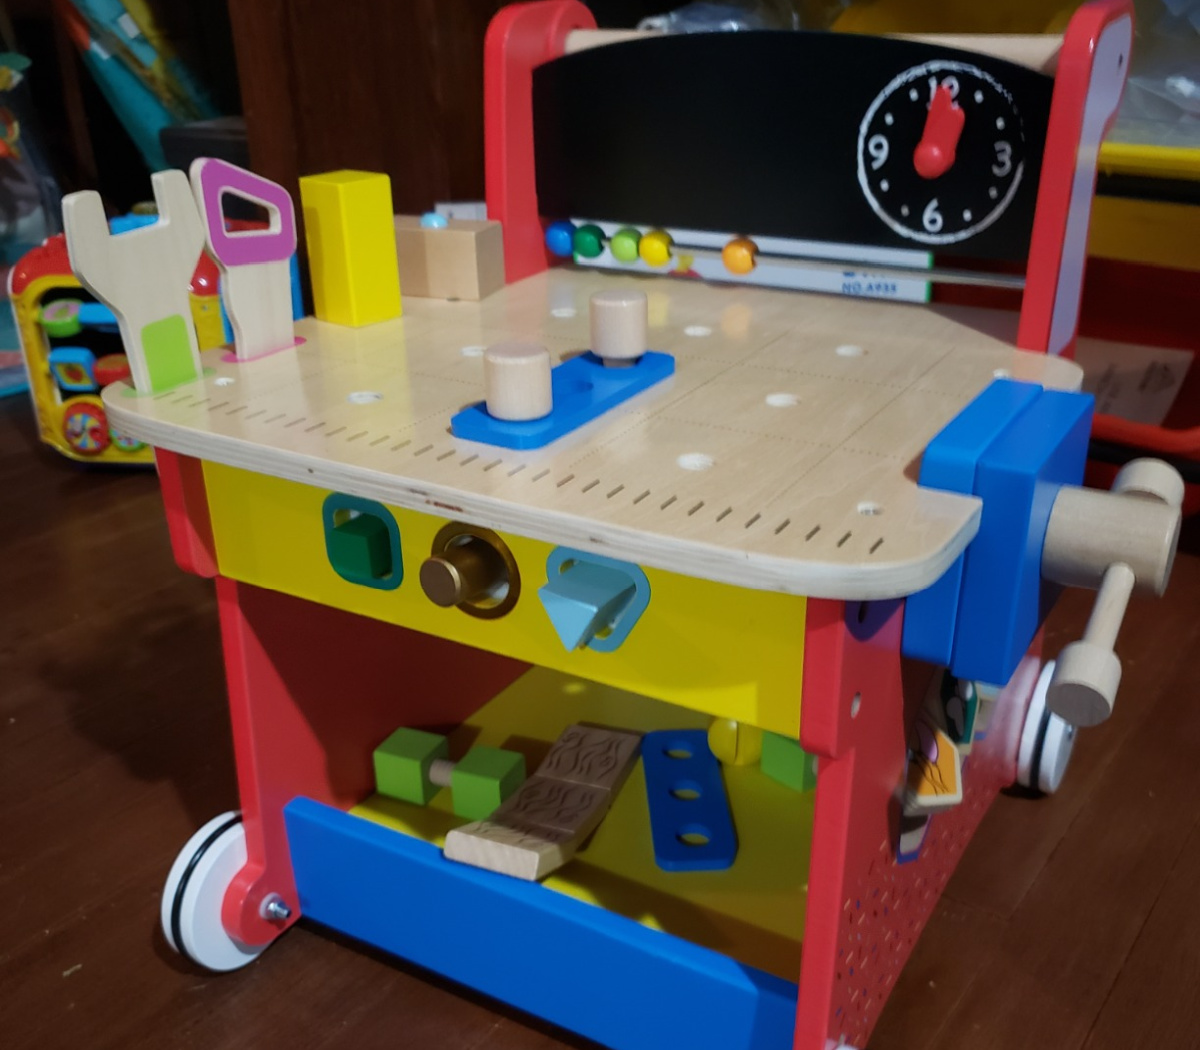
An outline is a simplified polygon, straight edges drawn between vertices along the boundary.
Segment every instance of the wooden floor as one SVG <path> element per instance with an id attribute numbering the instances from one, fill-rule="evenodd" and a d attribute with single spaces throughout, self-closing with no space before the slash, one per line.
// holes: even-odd
<path id="1" fill-rule="evenodd" d="M 18 398 L 0 402 L 0 990 L 0 1045 L 7 1050 L 74 1048 L 342 1048 L 535 1050 L 584 1045 L 400 964 L 301 924 L 247 970 L 220 978 L 189 969 L 165 945 L 157 920 L 162 879 L 182 844 L 207 818 L 237 805 L 211 583 L 184 575 L 172 563 L 154 476 L 80 468 L 38 445 L 28 407 Z M 1068 1050 L 1155 1050 L 1200 1047 L 1200 663 L 1200 530 L 1190 527 L 1167 600 L 1136 603 L 1120 640 L 1126 677 L 1114 719 L 1082 734 L 1065 788 L 1052 801 L 1002 797 L 984 823 L 890 1000 L 870 1050 L 1009 1050 L 1031 1046 Z M 1052 650 L 1078 635 L 1089 605 L 1085 595 L 1070 595 L 1055 612 L 1048 635 Z"/>

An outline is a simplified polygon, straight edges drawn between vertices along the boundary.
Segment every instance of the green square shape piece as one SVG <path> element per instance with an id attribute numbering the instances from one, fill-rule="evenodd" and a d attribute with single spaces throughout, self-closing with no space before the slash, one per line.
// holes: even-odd
<path id="1" fill-rule="evenodd" d="M 331 568 L 343 579 L 357 585 L 386 590 L 395 589 L 402 584 L 404 573 L 400 532 L 392 513 L 381 503 L 346 494 L 332 492 L 322 504 L 322 521 L 327 557 Z"/>
<path id="2" fill-rule="evenodd" d="M 327 553 L 331 564 L 339 575 L 351 579 L 371 578 L 382 579 L 391 575 L 393 570 L 390 537 L 386 523 L 375 515 L 361 514 L 334 527 L 327 539 Z"/>
<path id="3" fill-rule="evenodd" d="M 141 342 L 152 392 L 159 392 L 197 378 L 197 374 L 188 333 L 188 322 L 182 315 L 176 314 L 143 326 L 141 333 Z"/>
<path id="4" fill-rule="evenodd" d="M 815 758 L 805 752 L 797 741 L 774 733 L 764 732 L 760 765 L 763 773 L 797 792 L 811 791 L 816 785 L 816 769 Z"/>
<path id="5" fill-rule="evenodd" d="M 435 759 L 448 758 L 448 742 L 444 736 L 410 728 L 399 728 L 376 748 L 373 755 L 377 792 L 383 795 L 420 805 L 426 805 L 440 789 L 429 778 L 430 767 Z"/>
<path id="6" fill-rule="evenodd" d="M 490 816 L 506 798 L 515 792 L 525 779 L 525 764 L 523 754 L 482 745 L 472 748 L 462 760 L 455 765 L 451 775 L 452 804 L 456 815 L 469 820 L 483 820 Z"/>

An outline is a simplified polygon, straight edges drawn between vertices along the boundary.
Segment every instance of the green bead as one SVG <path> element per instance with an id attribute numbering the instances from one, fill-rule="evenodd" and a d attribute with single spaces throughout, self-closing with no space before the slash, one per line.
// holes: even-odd
<path id="1" fill-rule="evenodd" d="M 573 240 L 574 250 L 576 254 L 585 258 L 594 258 L 599 256 L 603 250 L 604 244 L 604 234 L 601 228 L 591 223 L 580 227 L 576 230 Z"/>
<path id="2" fill-rule="evenodd" d="M 641 236 L 639 231 L 630 227 L 626 227 L 617 231 L 613 236 L 610 243 L 610 249 L 612 254 L 618 261 L 626 263 L 637 262 L 639 245 Z"/>
<path id="3" fill-rule="evenodd" d="M 483 820 L 490 816 L 509 795 L 513 794 L 525 779 L 524 757 L 519 753 L 486 746 L 476 746 L 454 766 L 451 776 L 452 803 L 455 813 L 466 820 Z"/>

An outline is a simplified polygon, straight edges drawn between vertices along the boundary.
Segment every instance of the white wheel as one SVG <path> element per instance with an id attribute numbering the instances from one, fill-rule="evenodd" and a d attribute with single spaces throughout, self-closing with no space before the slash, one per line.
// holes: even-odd
<path id="1" fill-rule="evenodd" d="M 1018 755 L 1018 784 L 1045 794 L 1053 794 L 1061 784 L 1072 753 L 1077 728 L 1047 708 L 1046 697 L 1048 687 L 1056 666 L 1055 661 L 1050 661 L 1043 667 L 1037 680 L 1023 726 Z"/>
<path id="2" fill-rule="evenodd" d="M 179 953 L 201 967 L 216 972 L 230 971 L 250 964 L 267 945 L 248 947 L 235 940 L 226 931 L 220 918 L 225 893 L 247 860 L 244 829 L 240 812 L 228 812 L 211 820 L 193 835 L 176 858 L 165 883 L 161 907 L 162 927 L 168 943 Z"/>

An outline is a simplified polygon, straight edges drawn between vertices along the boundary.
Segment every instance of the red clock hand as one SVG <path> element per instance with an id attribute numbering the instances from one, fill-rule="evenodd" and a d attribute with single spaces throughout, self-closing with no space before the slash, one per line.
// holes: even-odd
<path id="1" fill-rule="evenodd" d="M 916 172 L 925 179 L 933 179 L 945 174 L 954 164 L 957 145 L 964 125 L 965 113 L 954 101 L 949 88 L 943 85 L 934 90 L 921 140 L 914 151 L 913 159 Z"/>

